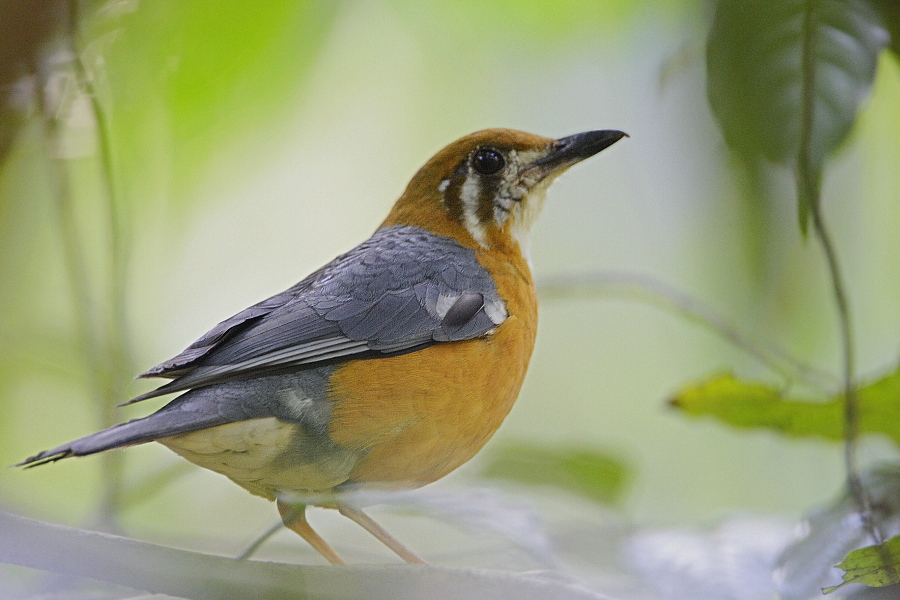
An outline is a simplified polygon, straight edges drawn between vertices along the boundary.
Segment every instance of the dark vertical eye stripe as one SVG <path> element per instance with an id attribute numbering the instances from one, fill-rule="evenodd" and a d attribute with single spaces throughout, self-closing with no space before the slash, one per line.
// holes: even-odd
<path id="1" fill-rule="evenodd" d="M 450 178 L 449 184 L 444 192 L 444 201 L 449 217 L 453 220 L 465 225 L 465 209 L 462 197 L 462 188 L 469 176 L 478 177 L 479 189 L 480 187 L 476 216 L 479 222 L 488 222 L 494 218 L 494 201 L 501 182 L 500 177 L 480 176 L 469 171 L 468 161 L 461 164 Z"/>
<path id="2" fill-rule="evenodd" d="M 454 221 L 462 223 L 464 219 L 463 213 L 464 211 L 463 202 L 461 197 L 462 187 L 466 179 L 467 173 L 466 163 L 463 163 L 452 175 L 448 186 L 444 192 L 444 200 L 449 217 Z"/>
<path id="3" fill-rule="evenodd" d="M 479 222 L 485 223 L 493 219 L 494 215 L 494 201 L 499 187 L 500 179 L 496 177 L 482 177 L 480 183 L 480 194 L 479 194 L 477 215 Z"/>

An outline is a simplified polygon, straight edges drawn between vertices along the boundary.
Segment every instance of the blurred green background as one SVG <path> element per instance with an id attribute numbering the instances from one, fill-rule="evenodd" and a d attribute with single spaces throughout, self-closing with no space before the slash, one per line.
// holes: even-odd
<path id="1" fill-rule="evenodd" d="M 699 0 L 490 0 L 239 3 L 208 0 L 157 3 L 119 0 L 83 4 L 73 27 L 84 74 L 98 102 L 96 113 L 65 44 L 49 44 L 40 54 L 49 93 L 37 90 L 34 78 L 17 80 L 18 107 L 0 117 L 16 123 L 0 177 L 0 463 L 7 464 L 97 429 L 108 419 L 101 390 L 114 391 L 120 402 L 150 387 L 127 379 L 175 354 L 220 320 L 283 289 L 370 235 L 420 164 L 448 142 L 480 128 L 509 127 L 557 137 L 591 129 L 620 128 L 632 137 L 574 169 L 554 186 L 533 240 L 535 278 L 613 270 L 657 277 L 710 304 L 740 327 L 827 371 L 839 373 L 837 331 L 825 270 L 817 246 L 799 236 L 789 172 L 777 172 L 762 199 L 731 159 L 706 103 L 704 51 L 710 8 Z M 486 463 L 511 444 L 590 449 L 623 462 L 631 482 L 615 509 L 641 525 L 708 524 L 736 511 L 796 517 L 838 492 L 843 483 L 840 445 L 823 441 L 787 440 L 765 432 L 734 431 L 710 420 L 687 419 L 664 402 L 682 385 L 719 370 L 772 380 L 766 368 L 704 329 L 652 306 L 600 294 L 543 300 L 537 346 L 522 394 L 507 421 L 479 457 L 434 487 L 497 486 L 480 476 Z M 885 54 L 858 124 L 826 174 L 823 201 L 848 279 L 858 337 L 860 373 L 878 374 L 895 368 L 900 307 L 900 68 Z M 188 467 L 163 486 L 151 479 L 181 461 L 162 447 L 148 445 L 121 452 L 120 527 L 134 536 L 236 552 L 276 519 L 273 507 L 213 473 Z M 0 469 L 0 508 L 73 526 L 92 522 L 119 466 L 93 456 L 32 470 Z M 551 520 L 586 512 L 577 497 L 523 486 L 506 489 Z M 432 545 L 436 527 L 459 548 L 472 542 L 421 520 L 388 517 L 385 525 L 414 548 Z M 350 525 L 323 514 L 320 531 L 339 546 L 371 543 Z M 860 453 L 868 463 L 892 452 L 886 441 L 867 438 Z M 160 404 L 152 400 L 117 412 L 117 420 L 142 416 Z M 58 107 L 52 119 L 41 119 L 40 102 Z M 61 177 L 68 196 L 54 193 Z M 108 152 L 97 141 L 105 132 Z"/>

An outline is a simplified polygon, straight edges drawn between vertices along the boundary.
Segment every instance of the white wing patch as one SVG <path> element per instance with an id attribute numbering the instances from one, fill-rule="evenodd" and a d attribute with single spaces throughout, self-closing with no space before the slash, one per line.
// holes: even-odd
<path id="1" fill-rule="evenodd" d="M 296 389 L 287 389 L 279 396 L 282 403 L 287 409 L 292 417 L 299 420 L 305 417 L 315 409 L 313 399 L 307 395 L 299 393 Z"/>
<path id="2" fill-rule="evenodd" d="M 495 302 L 486 302 L 484 306 L 484 310 L 491 322 L 498 326 L 506 320 L 508 313 L 505 307 L 505 303 L 501 301 Z"/>
<path id="3" fill-rule="evenodd" d="M 450 295 L 440 294 L 436 300 L 435 311 L 440 320 L 444 318 L 450 309 L 459 298 L 459 295 Z"/>

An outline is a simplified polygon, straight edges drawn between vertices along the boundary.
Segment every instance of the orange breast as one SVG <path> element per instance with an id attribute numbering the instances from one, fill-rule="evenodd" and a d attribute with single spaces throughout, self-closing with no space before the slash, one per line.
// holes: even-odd
<path id="1" fill-rule="evenodd" d="M 481 252 L 478 259 L 494 277 L 501 297 L 506 301 L 509 316 L 492 335 L 467 341 L 438 344 L 420 351 L 386 359 L 350 361 L 337 369 L 331 378 L 330 397 L 333 409 L 329 432 L 334 442 L 349 449 L 366 452 L 350 475 L 350 481 L 417 487 L 444 476 L 473 457 L 495 432 L 511 408 L 520 390 L 534 345 L 537 321 L 537 303 L 530 272 L 521 257 L 497 252 Z"/>

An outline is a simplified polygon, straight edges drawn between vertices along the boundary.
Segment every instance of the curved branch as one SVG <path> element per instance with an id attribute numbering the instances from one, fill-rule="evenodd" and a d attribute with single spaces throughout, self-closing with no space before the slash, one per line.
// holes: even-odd
<path id="1" fill-rule="evenodd" d="M 817 369 L 791 356 L 781 348 L 755 340 L 707 304 L 654 277 L 633 273 L 607 271 L 580 274 L 560 275 L 538 281 L 538 292 L 545 297 L 564 297 L 577 293 L 599 293 L 630 298 L 654 305 L 685 318 L 712 331 L 789 380 L 801 381 L 819 390 L 830 394 L 837 383 L 833 376 Z"/>

